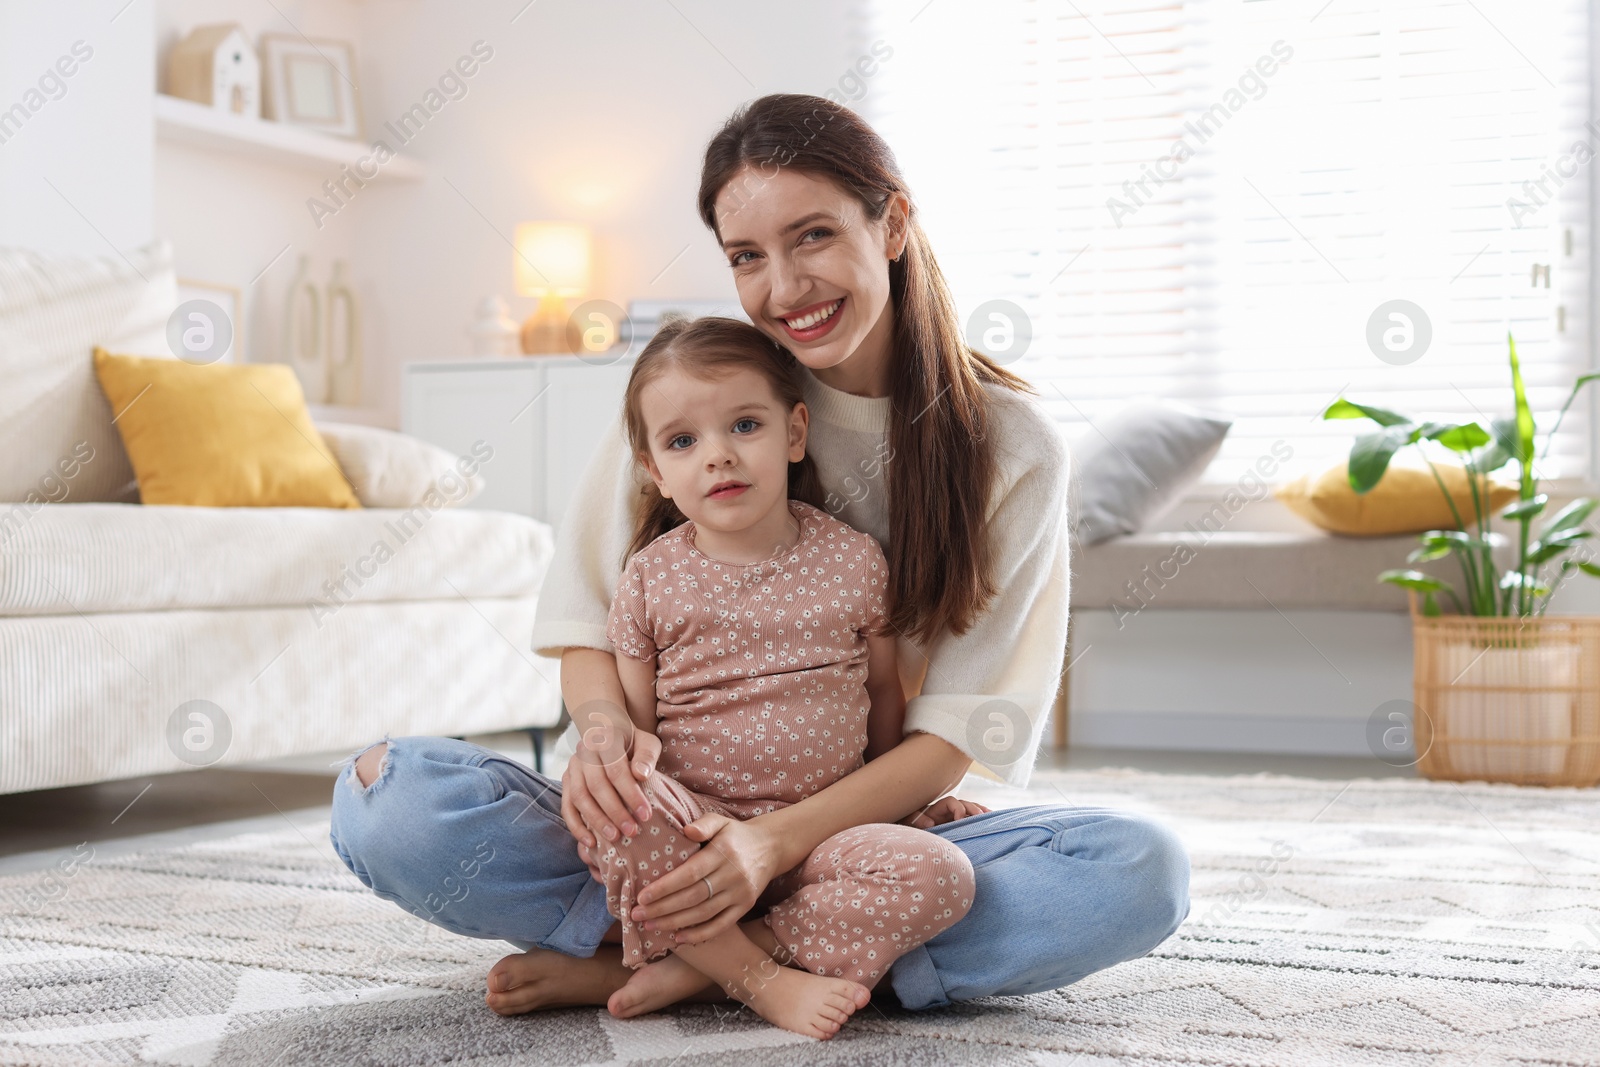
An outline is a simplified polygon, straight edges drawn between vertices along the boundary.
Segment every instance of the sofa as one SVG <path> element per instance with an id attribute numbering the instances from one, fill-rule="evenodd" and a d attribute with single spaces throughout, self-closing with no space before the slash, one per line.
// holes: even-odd
<path id="1" fill-rule="evenodd" d="M 459 735 L 553 726 L 561 716 L 557 661 L 534 655 L 530 646 L 537 599 L 554 547 L 551 527 L 528 516 L 456 506 L 332 508 L 149 506 L 139 503 L 137 483 L 90 361 L 93 348 L 170 358 L 165 329 L 178 300 L 170 247 L 161 242 L 123 256 L 65 257 L 0 248 L 0 638 L 0 794 L 342 750 L 391 734 Z"/>

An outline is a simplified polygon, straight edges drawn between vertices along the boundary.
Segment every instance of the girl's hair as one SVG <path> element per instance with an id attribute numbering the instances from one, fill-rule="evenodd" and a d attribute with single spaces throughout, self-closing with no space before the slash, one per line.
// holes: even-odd
<path id="1" fill-rule="evenodd" d="M 912 204 L 904 252 L 888 266 L 894 326 L 891 348 L 890 460 L 886 464 L 889 520 L 888 543 L 890 621 L 897 632 L 927 643 L 942 632 L 965 633 L 997 593 L 984 517 L 999 470 L 990 426 L 994 413 L 985 382 L 1031 394 L 1032 386 L 967 345 L 952 297 Z M 716 200 L 744 172 L 734 191 L 742 196 L 786 168 L 831 181 L 855 197 L 873 222 L 884 219 L 892 194 L 911 195 L 887 143 L 850 109 L 818 96 L 775 93 L 756 100 L 734 113 L 707 146 L 697 200 L 702 220 L 722 240 Z"/>
<path id="2" fill-rule="evenodd" d="M 630 447 L 636 457 L 649 451 L 648 429 L 643 418 L 640 400 L 645 390 L 670 369 L 680 369 L 703 380 L 715 380 L 738 368 L 753 369 L 764 377 L 787 414 L 803 399 L 800 367 L 793 355 L 755 327 L 732 318 L 704 317 L 694 320 L 670 318 L 657 330 L 635 361 L 624 395 L 624 423 Z M 635 511 L 635 532 L 623 561 L 687 519 L 671 499 L 663 498 L 652 481 L 641 490 L 641 500 Z M 788 496 L 822 509 L 825 499 L 815 462 L 809 452 L 799 461 L 789 463 Z"/>

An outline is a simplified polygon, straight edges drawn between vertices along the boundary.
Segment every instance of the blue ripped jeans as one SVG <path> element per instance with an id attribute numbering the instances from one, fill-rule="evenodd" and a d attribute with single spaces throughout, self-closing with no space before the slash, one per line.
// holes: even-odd
<path id="1" fill-rule="evenodd" d="M 376 894 L 453 933 L 591 957 L 614 920 L 607 910 L 604 886 L 593 880 L 560 816 L 560 782 L 479 746 L 440 737 L 394 738 L 378 778 L 363 790 L 352 765 L 345 767 L 334 789 L 331 840 L 342 861 Z M 1059 988 L 1112 965 L 1145 955 L 1174 932 L 1189 912 L 1187 854 L 1172 832 L 1148 819 L 1107 809 L 1053 805 L 1002 810 L 945 824 L 932 830 L 964 850 L 976 873 L 975 904 L 966 918 L 894 963 L 887 980 L 904 1007 L 922 1009 L 989 995 L 1017 995 Z"/>

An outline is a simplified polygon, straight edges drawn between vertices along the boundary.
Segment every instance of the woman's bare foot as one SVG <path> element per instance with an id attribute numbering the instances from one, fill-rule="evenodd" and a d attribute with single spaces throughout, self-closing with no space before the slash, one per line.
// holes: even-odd
<path id="1" fill-rule="evenodd" d="M 859 983 L 839 978 L 828 978 L 788 967 L 774 966 L 769 973 L 750 977 L 729 991 L 774 1025 L 803 1035 L 825 1040 L 831 1038 L 851 1015 L 870 1001 L 870 992 Z"/>
<path id="2" fill-rule="evenodd" d="M 676 955 L 668 955 L 634 971 L 626 984 L 611 996 L 607 1003 L 608 1011 L 617 1018 L 628 1018 L 655 1011 L 696 995 L 708 992 L 717 992 L 714 982 Z"/>
<path id="3" fill-rule="evenodd" d="M 602 1005 L 626 983 L 633 974 L 621 961 L 619 946 L 602 944 L 592 958 L 584 959 L 549 950 L 535 949 L 506 957 L 497 962 L 488 974 L 485 1002 L 496 1013 L 507 1016 L 548 1008 L 582 1005 Z"/>

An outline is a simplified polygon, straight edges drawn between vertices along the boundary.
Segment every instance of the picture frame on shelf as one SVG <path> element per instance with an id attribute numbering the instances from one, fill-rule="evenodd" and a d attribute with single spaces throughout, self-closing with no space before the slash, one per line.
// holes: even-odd
<path id="1" fill-rule="evenodd" d="M 355 59 L 353 46 L 349 42 L 265 33 L 260 38 L 262 61 L 262 114 L 266 119 L 343 138 L 360 139 L 362 125 L 355 83 Z"/>
<path id="2" fill-rule="evenodd" d="M 221 354 L 207 362 L 230 363 L 242 363 L 246 361 L 244 354 L 245 338 L 242 292 L 239 288 L 222 284 L 189 279 L 179 278 L 177 282 L 179 306 L 195 300 L 206 300 L 220 308 L 231 329 L 232 341 Z"/>

